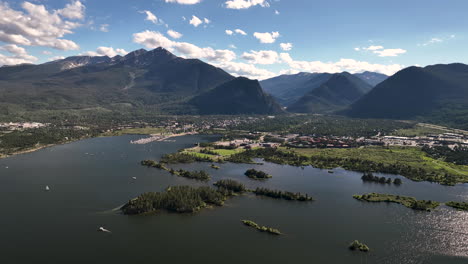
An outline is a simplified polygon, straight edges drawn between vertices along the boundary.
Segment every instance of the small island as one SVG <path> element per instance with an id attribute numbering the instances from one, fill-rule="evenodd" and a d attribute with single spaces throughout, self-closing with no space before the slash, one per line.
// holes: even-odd
<path id="1" fill-rule="evenodd" d="M 246 176 L 252 179 L 257 180 L 262 180 L 270 178 L 272 178 L 272 176 L 262 171 L 259 171 L 254 169 L 250 169 L 245 172 L 245 174 Z"/>
<path id="2" fill-rule="evenodd" d="M 349 249 L 354 251 L 357 250 L 364 252 L 368 252 L 370 250 L 368 246 L 358 241 L 359 240 L 355 240 L 349 245 Z"/>
<path id="3" fill-rule="evenodd" d="M 392 183 L 396 185 L 400 185 L 402 184 L 402 180 L 398 178 L 395 178 L 392 182 L 392 179 L 390 178 L 374 176 L 372 173 L 364 173 L 361 178 L 364 182 L 374 182 L 384 184 L 390 184 Z"/>
<path id="4" fill-rule="evenodd" d="M 264 196 L 273 198 L 278 199 L 292 200 L 299 201 L 313 201 L 313 198 L 305 194 L 289 192 L 285 191 L 273 190 L 270 189 L 257 187 L 253 192 L 255 194 L 260 196 Z"/>
<path id="5" fill-rule="evenodd" d="M 446 205 L 453 208 L 458 209 L 456 210 L 468 211 L 468 202 L 457 202 L 451 201 L 444 204 Z"/>
<path id="6" fill-rule="evenodd" d="M 353 199 L 354 198 L 361 201 L 374 202 L 378 202 L 397 203 L 403 205 L 407 207 L 415 210 L 430 211 L 434 209 L 440 205 L 441 203 L 429 200 L 428 201 L 424 200 L 418 200 L 412 197 L 386 194 L 370 193 L 369 194 L 359 195 L 353 195 Z"/>
<path id="7" fill-rule="evenodd" d="M 244 225 L 254 228 L 259 231 L 264 232 L 266 232 L 270 234 L 276 235 L 280 235 L 282 234 L 278 229 L 270 228 L 272 227 L 261 226 L 254 222 L 250 220 L 241 220 Z"/>
<path id="8" fill-rule="evenodd" d="M 217 170 L 221 168 L 220 167 L 214 164 L 211 164 L 210 167 Z"/>
<path id="9" fill-rule="evenodd" d="M 198 171 L 189 171 L 181 169 L 177 170 L 172 169 L 165 166 L 163 162 L 159 163 L 155 161 L 151 160 L 145 160 L 140 163 L 144 166 L 156 168 L 161 169 L 167 171 L 171 174 L 190 179 L 193 179 L 202 181 L 206 181 L 210 180 L 210 176 L 207 172 L 202 170 Z"/>
<path id="10" fill-rule="evenodd" d="M 122 212 L 127 215 L 132 215 L 150 213 L 160 210 L 165 210 L 180 213 L 192 213 L 197 212 L 210 205 L 222 206 L 227 198 L 221 191 L 205 186 L 201 187 L 181 186 L 168 187 L 165 192 L 151 192 L 145 193 L 130 201 L 120 208 Z"/>

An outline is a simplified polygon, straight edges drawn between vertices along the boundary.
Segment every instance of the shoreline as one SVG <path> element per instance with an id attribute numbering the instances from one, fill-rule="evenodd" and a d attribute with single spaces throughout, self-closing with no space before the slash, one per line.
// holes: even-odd
<path id="1" fill-rule="evenodd" d="M 199 133 L 197 132 L 184 132 L 186 133 L 170 134 L 166 135 L 158 134 L 153 134 L 149 135 L 150 137 L 138 139 L 139 140 L 130 141 L 131 144 L 137 144 L 141 145 L 146 144 L 153 142 L 159 142 L 164 141 L 168 139 L 182 136 L 191 135 L 195 135 Z"/>
<path id="2" fill-rule="evenodd" d="M 86 139 L 102 137 L 115 137 L 113 136 L 104 136 L 102 134 L 92 137 L 87 137 L 74 140 L 72 140 L 64 142 L 59 142 L 57 143 L 44 145 L 36 146 L 32 148 L 25 149 L 18 151 L 16 151 L 10 154 L 6 154 L 0 153 L 0 160 L 3 159 L 23 154 L 31 153 L 43 149 L 55 146 L 63 145 L 67 144 Z M 197 132 L 186 132 L 188 133 L 175 134 L 171 134 L 162 138 L 158 140 L 153 140 L 149 142 L 145 143 L 130 143 L 133 144 L 146 144 L 155 141 L 163 141 L 172 138 L 189 135 L 194 135 L 199 133 Z M 151 138 L 156 135 L 147 134 Z M 133 135 L 131 134 L 124 134 L 120 136 L 129 135 Z M 149 139 L 147 138 L 142 138 L 145 139 Z"/>
<path id="3" fill-rule="evenodd" d="M 43 149 L 50 147 L 54 147 L 53 146 L 66 144 L 72 142 L 65 142 L 67 143 L 62 143 L 43 145 L 32 148 L 27 149 L 19 151 L 17 151 L 11 154 L 0 154 L 0 159 L 3 159 L 11 157 L 18 155 L 30 153 Z"/>

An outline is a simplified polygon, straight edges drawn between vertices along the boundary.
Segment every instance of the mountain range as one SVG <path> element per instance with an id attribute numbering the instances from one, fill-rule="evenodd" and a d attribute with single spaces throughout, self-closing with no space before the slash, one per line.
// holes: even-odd
<path id="1" fill-rule="evenodd" d="M 121 107 L 134 108 L 143 107 L 152 108 L 156 112 L 171 113 L 197 114 L 202 112 L 208 114 L 204 105 L 199 105 L 203 98 L 209 98 L 210 94 L 203 97 L 203 93 L 214 92 L 221 93 L 224 86 L 226 90 L 226 97 L 230 97 L 229 93 L 238 100 L 248 102 L 255 107 L 248 106 L 245 110 L 241 104 L 237 109 L 230 108 L 234 112 L 220 111 L 226 114 L 235 114 L 270 113 L 264 109 L 269 109 L 276 114 L 280 108 L 268 95 L 264 94 L 258 82 L 233 82 L 229 85 L 221 86 L 236 79 L 223 70 L 196 59 L 186 59 L 178 57 L 163 48 L 158 48 L 150 51 L 142 49 L 134 51 L 124 56 L 106 57 L 77 56 L 38 65 L 21 65 L 4 67 L 0 67 L 0 111 L 15 109 L 22 111 L 45 110 L 80 109 L 98 107 L 109 109 Z M 232 85 L 243 85 L 249 83 L 244 87 L 238 87 L 246 93 L 236 93 Z M 205 104 L 216 103 L 204 100 Z M 256 97 L 250 97 L 252 92 Z M 194 97 L 199 99 L 191 101 Z"/>
<path id="2" fill-rule="evenodd" d="M 33 111 L 59 111 L 93 109 L 122 112 L 136 109 L 155 114 L 280 114 L 286 111 L 304 113 L 329 113 L 346 115 L 351 117 L 368 118 L 414 119 L 468 128 L 468 65 L 458 63 L 406 68 L 389 77 L 378 73 L 366 72 L 356 74 L 344 73 L 301 73 L 293 75 L 283 75 L 259 82 L 242 77 L 235 77 L 221 69 L 197 59 L 187 59 L 178 57 L 161 47 L 150 51 L 142 49 L 131 52 L 124 56 L 75 56 L 38 65 L 26 64 L 0 67 L 0 116 L 10 117 L 18 113 L 27 113 Z"/>

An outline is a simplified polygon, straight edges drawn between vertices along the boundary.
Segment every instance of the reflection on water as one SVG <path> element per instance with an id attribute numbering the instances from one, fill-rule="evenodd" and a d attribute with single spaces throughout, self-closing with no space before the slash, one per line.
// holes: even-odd
<path id="1" fill-rule="evenodd" d="M 468 201 L 468 189 L 466 185 L 451 187 L 428 183 L 416 183 L 405 179 L 402 186 L 362 183 L 359 173 L 336 169 L 334 173 L 308 167 L 304 169 L 267 163 L 263 165 L 221 164 L 221 170 L 213 170 L 205 163 L 176 165 L 172 167 L 193 170 L 207 169 L 213 178 L 210 183 L 201 183 L 170 175 L 166 172 L 138 165 L 142 159 L 159 159 L 163 153 L 173 152 L 201 141 L 213 140 L 213 137 L 191 136 L 176 138 L 174 142 L 156 142 L 145 145 L 128 144 L 135 136 L 91 139 L 0 160 L 0 204 L 2 208 L 0 250 L 1 263 L 147 263 L 151 262 L 168 263 L 379 263 L 468 263 L 468 214 L 443 206 L 431 213 L 414 211 L 396 204 L 378 204 L 358 202 L 351 195 L 374 192 L 408 195 L 421 199 L 442 201 Z M 233 178 L 246 184 L 249 188 L 264 187 L 308 193 L 315 198 L 316 202 L 306 203 L 284 201 L 247 195 L 233 198 L 224 207 L 205 210 L 195 215 L 159 214 L 151 216 L 125 216 L 111 210 L 143 192 L 164 190 L 167 186 L 188 184 L 205 185 L 224 178 Z M 246 228 L 240 223 L 240 219 L 251 219 L 261 224 L 278 228 L 287 235 L 279 237 L 269 236 Z M 272 179 L 262 182 L 250 180 L 242 174 L 249 168 L 256 168 L 273 175 Z M 356 238 L 372 248 L 369 254 L 350 252 L 347 248 L 348 243 Z M 101 226 L 113 231 L 108 236 L 95 230 Z M 46 185 L 50 186 L 51 192 L 43 191 Z"/>

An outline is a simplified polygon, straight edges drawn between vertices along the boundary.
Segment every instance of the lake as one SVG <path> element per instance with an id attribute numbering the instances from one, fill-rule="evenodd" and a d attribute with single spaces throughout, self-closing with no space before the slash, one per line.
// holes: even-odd
<path id="1" fill-rule="evenodd" d="M 139 162 L 144 159 L 159 159 L 164 153 L 171 153 L 199 142 L 213 141 L 217 137 L 197 135 L 174 138 L 174 142 L 155 142 L 144 145 L 135 145 L 128 143 L 142 136 L 127 136 L 89 139 L 45 149 L 0 160 L 0 262 L 10 264 L 29 263 L 348 263 L 468 263 L 468 214 L 443 206 L 430 213 L 417 211 L 395 204 L 361 202 L 351 198 L 353 194 L 376 192 L 414 196 L 418 199 L 445 201 L 468 201 L 468 185 L 451 187 L 423 182 L 412 182 L 404 177 L 402 186 L 362 183 L 361 173 L 335 169 L 333 174 L 310 167 L 302 168 L 266 163 L 262 165 L 220 164 L 221 170 L 211 169 L 208 163 L 176 165 L 169 167 L 193 170 L 205 169 L 213 176 L 211 183 L 203 183 L 171 175 L 165 171 L 141 166 Z M 305 193 L 313 196 L 316 201 L 308 203 L 286 201 L 245 195 L 232 198 L 224 206 L 207 209 L 193 215 L 162 213 L 146 216 L 124 216 L 115 209 L 143 192 L 162 191 L 168 186 L 209 184 L 222 178 L 231 178 L 242 182 L 251 188 L 258 186 Z M 240 219 L 248 219 L 280 230 L 286 235 L 276 236 L 258 232 L 241 224 Z M 257 168 L 274 176 L 265 181 L 254 181 L 243 175 L 248 168 Z M 346 247 L 356 238 L 372 248 L 368 254 L 349 251 Z M 111 230 L 111 234 L 96 231 L 101 226 Z M 51 190 L 45 191 L 47 184 Z M 399 176 L 385 175 L 393 178 Z"/>

